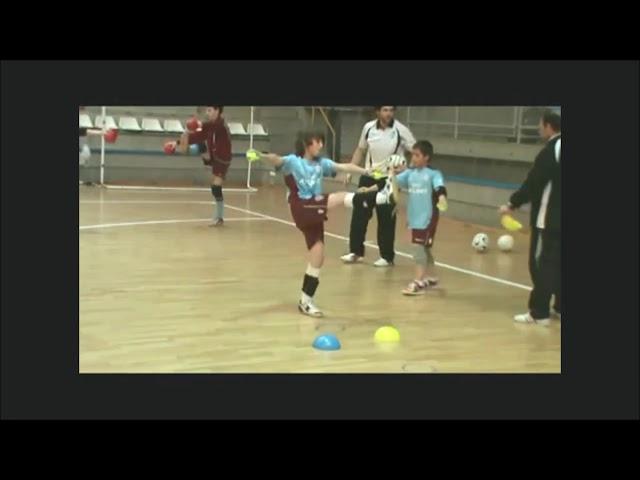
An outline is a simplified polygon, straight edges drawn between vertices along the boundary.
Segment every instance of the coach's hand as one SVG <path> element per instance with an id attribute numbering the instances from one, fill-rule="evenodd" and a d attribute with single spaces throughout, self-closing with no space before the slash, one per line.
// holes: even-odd
<path id="1" fill-rule="evenodd" d="M 499 213 L 504 215 L 505 214 L 509 214 L 513 212 L 513 210 L 511 206 L 509 205 L 503 205 L 499 207 Z"/>

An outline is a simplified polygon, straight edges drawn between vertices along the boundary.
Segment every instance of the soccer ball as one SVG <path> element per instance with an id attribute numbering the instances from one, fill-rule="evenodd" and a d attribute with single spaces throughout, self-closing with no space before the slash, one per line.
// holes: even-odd
<path id="1" fill-rule="evenodd" d="M 406 166 L 406 160 L 404 156 L 398 155 L 391 155 L 388 159 L 388 164 L 391 168 L 396 169 L 402 166 Z"/>
<path id="2" fill-rule="evenodd" d="M 511 251 L 514 245 L 514 238 L 510 235 L 501 235 L 496 243 L 501 251 L 506 252 Z"/>
<path id="3" fill-rule="evenodd" d="M 483 233 L 479 233 L 474 236 L 472 242 L 472 246 L 476 251 L 480 252 L 484 252 L 488 249 L 489 245 L 489 238 L 487 234 Z"/>

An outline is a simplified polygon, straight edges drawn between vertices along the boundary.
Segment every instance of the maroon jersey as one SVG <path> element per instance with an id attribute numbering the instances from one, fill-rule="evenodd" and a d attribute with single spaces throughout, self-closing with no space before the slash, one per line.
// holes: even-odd
<path id="1" fill-rule="evenodd" d="M 195 144 L 205 142 L 211 159 L 215 158 L 221 160 L 226 163 L 230 162 L 232 157 L 230 133 L 223 119 L 220 118 L 215 121 L 208 121 L 203 123 L 201 131 L 190 133 L 188 139 L 189 144 Z"/>

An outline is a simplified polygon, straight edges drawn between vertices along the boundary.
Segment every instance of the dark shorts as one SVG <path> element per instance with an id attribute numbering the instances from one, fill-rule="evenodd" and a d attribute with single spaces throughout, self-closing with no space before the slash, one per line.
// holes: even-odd
<path id="1" fill-rule="evenodd" d="M 439 216 L 438 214 L 434 214 L 428 226 L 424 229 L 411 229 L 411 239 L 413 244 L 426 245 L 429 249 L 433 244 L 437 228 Z"/>
<path id="2" fill-rule="evenodd" d="M 327 208 L 328 196 L 324 195 L 312 199 L 306 200 L 291 198 L 290 203 L 291 213 L 297 228 L 303 232 L 308 249 L 310 249 L 319 241 L 324 242 L 324 222 L 328 219 L 327 214 Z"/>
<path id="3" fill-rule="evenodd" d="M 230 165 L 231 161 L 226 162 L 226 161 L 216 158 L 215 157 L 211 160 L 204 157 L 202 159 L 204 164 L 211 167 L 212 174 L 223 179 L 225 178 Z"/>

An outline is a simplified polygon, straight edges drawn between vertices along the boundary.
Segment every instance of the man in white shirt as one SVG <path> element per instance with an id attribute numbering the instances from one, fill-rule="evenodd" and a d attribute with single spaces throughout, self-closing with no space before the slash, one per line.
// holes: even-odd
<path id="1" fill-rule="evenodd" d="M 407 127 L 394 118 L 395 112 L 395 106 L 375 106 L 377 119 L 366 123 L 363 128 L 358 145 L 354 152 L 351 163 L 361 165 L 364 158 L 365 163 L 364 167 L 370 171 L 384 172 L 376 177 L 361 175 L 358 186 L 359 191 L 382 190 L 387 182 L 387 173 L 389 157 L 394 154 L 403 155 L 410 154 L 413 146 L 416 142 L 414 136 Z M 393 207 L 388 205 L 372 205 L 368 207 L 354 208 L 350 228 L 350 253 L 341 257 L 342 262 L 350 264 L 362 261 L 365 253 L 364 243 L 368 224 L 375 208 L 378 220 L 377 239 L 381 257 L 373 264 L 378 267 L 385 267 L 393 265 L 395 255 L 394 248 L 396 217 L 393 211 Z"/>

